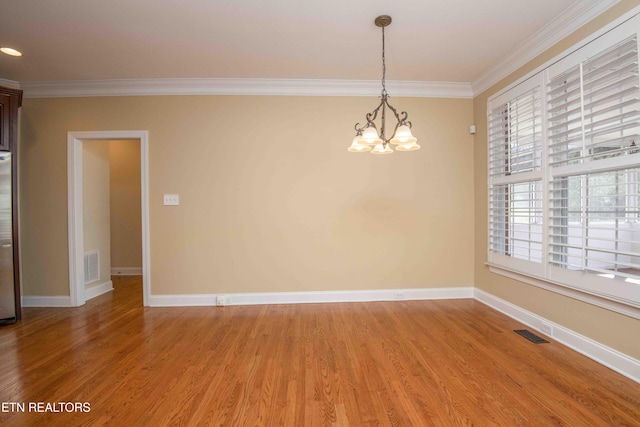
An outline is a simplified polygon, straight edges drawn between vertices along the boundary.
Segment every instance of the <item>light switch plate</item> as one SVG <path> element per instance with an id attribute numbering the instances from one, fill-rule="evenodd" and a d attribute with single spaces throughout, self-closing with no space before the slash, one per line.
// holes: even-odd
<path id="1" fill-rule="evenodd" d="M 164 194 L 164 205 L 167 206 L 175 206 L 179 205 L 179 195 L 177 194 Z"/>

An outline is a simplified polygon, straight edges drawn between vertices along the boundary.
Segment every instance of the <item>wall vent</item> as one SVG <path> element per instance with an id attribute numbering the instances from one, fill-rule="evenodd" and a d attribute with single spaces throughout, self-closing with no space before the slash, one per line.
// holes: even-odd
<path id="1" fill-rule="evenodd" d="M 100 277 L 99 264 L 99 251 L 94 251 L 85 253 L 84 258 L 84 283 L 86 284 L 98 281 Z"/>

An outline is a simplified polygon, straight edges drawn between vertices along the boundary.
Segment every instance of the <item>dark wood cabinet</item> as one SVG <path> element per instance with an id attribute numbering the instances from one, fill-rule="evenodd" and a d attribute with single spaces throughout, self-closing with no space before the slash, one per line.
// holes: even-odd
<path id="1" fill-rule="evenodd" d="M 0 87 L 0 151 L 13 151 L 14 144 L 17 144 L 18 128 L 18 109 L 21 105 L 22 97 L 22 91 L 10 88 Z"/>

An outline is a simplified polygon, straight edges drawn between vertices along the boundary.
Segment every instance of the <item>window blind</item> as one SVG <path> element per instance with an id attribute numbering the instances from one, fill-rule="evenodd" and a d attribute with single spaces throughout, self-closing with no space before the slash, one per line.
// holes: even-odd
<path id="1" fill-rule="evenodd" d="M 542 138 L 541 133 L 541 126 L 542 104 L 540 86 L 528 91 L 497 107 L 491 111 L 489 121 L 489 140 L 490 144 L 489 161 L 489 173 L 491 177 L 506 176 L 540 169 L 540 158 Z"/>
<path id="2" fill-rule="evenodd" d="M 640 308 L 640 83 L 638 37 L 639 15 L 614 28 L 569 54 L 550 63 L 544 70 L 497 94 L 488 100 L 488 261 L 494 266 L 558 284 Z"/>
<path id="3" fill-rule="evenodd" d="M 636 279 L 640 278 L 640 257 L 638 185 L 638 158 L 640 135 L 640 99 L 637 36 L 634 34 L 611 47 L 583 61 L 550 80 L 548 85 L 549 143 L 549 161 L 552 178 L 550 193 L 551 216 L 549 262 L 554 266 L 566 269 L 587 271 L 613 278 L 618 277 Z M 569 165 L 573 166 L 561 173 L 556 170 Z M 599 160 L 614 159 L 605 164 Z"/>
<path id="4" fill-rule="evenodd" d="M 527 182 L 492 186 L 490 193 L 490 250 L 495 253 L 534 262 L 542 262 L 542 194 L 540 181 Z"/>
<path id="5" fill-rule="evenodd" d="M 640 275 L 640 178 L 640 168 L 630 168 L 616 171 L 560 177 L 553 180 L 551 190 L 551 246 L 550 261 L 552 265 L 572 270 L 585 270 L 597 273 L 638 279 Z"/>
<path id="6" fill-rule="evenodd" d="M 491 109 L 488 120 L 489 132 L 489 179 L 490 183 L 489 218 L 489 230 L 490 252 L 501 256 L 538 263 L 542 263 L 542 189 L 541 180 L 542 140 L 542 82 L 540 81 L 505 94 L 496 107 Z"/>
<path id="7" fill-rule="evenodd" d="M 638 68 L 638 54 L 636 34 L 618 44 L 553 78 L 548 85 L 548 125 L 550 165 L 556 167 L 583 163 L 622 155 L 635 150 L 640 140 L 640 98 Z"/>

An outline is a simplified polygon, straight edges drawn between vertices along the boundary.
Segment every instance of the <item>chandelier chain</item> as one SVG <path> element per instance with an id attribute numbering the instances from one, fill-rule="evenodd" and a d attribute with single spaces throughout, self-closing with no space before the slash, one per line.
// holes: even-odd
<path id="1" fill-rule="evenodd" d="M 386 71 L 385 50 L 385 28 L 383 25 L 382 30 L 382 66 L 383 70 L 382 79 L 382 95 L 385 96 L 387 95 L 386 87 L 385 82 L 386 84 Z"/>

